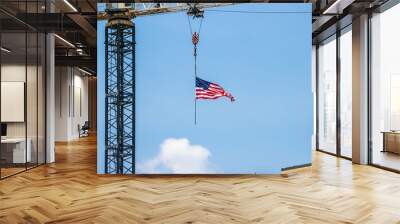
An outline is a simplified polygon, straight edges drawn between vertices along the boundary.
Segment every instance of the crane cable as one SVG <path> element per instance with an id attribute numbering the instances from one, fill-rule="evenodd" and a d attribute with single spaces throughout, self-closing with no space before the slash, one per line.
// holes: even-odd
<path id="1" fill-rule="evenodd" d="M 196 58 L 197 54 L 197 45 L 200 39 L 199 39 L 202 26 L 203 18 L 202 16 L 200 19 L 200 24 L 198 30 L 198 31 L 193 32 L 192 25 L 190 21 L 189 15 L 187 15 L 188 22 L 189 26 L 190 33 L 192 38 L 192 42 L 194 46 L 194 55 Z M 197 18 L 198 17 L 193 17 L 193 19 Z"/>
<path id="2" fill-rule="evenodd" d="M 193 49 L 194 63 L 194 72 L 195 90 L 196 90 L 197 70 L 197 46 L 199 42 L 200 34 L 202 26 L 203 18 L 202 14 L 201 16 L 199 16 L 193 15 L 193 19 L 199 18 L 200 19 L 200 23 L 199 27 L 197 31 L 193 32 L 192 25 L 189 17 L 191 16 L 189 15 L 187 15 L 188 22 L 189 26 L 190 33 L 192 38 Z M 197 101 L 196 96 L 195 94 L 194 103 L 194 120 L 195 126 L 197 123 Z"/>

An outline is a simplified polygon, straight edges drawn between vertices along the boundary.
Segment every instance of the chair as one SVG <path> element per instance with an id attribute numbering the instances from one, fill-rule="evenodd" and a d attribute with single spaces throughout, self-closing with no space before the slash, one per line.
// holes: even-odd
<path id="1" fill-rule="evenodd" d="M 89 135 L 90 126 L 89 121 L 85 121 L 85 122 L 82 126 L 78 125 L 79 134 L 79 138 L 84 137 L 90 136 Z"/>

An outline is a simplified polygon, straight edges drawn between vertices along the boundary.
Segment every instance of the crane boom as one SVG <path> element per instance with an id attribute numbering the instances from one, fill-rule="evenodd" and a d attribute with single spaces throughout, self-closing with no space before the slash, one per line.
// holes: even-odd
<path id="1" fill-rule="evenodd" d="M 187 11 L 192 5 L 188 3 L 135 3 L 134 5 L 130 5 L 127 7 L 123 5 L 111 5 L 107 7 L 116 7 L 127 8 L 129 12 L 130 17 L 133 18 L 141 16 L 153 15 L 158 14 L 170 13 L 174 12 Z M 197 9 L 202 9 L 231 5 L 234 3 L 200 3 L 196 4 Z M 111 16 L 105 11 L 99 11 L 97 15 L 97 20 L 108 20 Z"/>

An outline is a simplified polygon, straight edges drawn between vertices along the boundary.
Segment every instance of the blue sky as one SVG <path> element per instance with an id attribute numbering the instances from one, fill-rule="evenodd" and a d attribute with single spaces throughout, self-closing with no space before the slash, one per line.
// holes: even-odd
<path id="1" fill-rule="evenodd" d="M 232 103 L 226 97 L 211 101 L 197 100 L 197 125 L 194 125 L 194 73 L 193 48 L 187 18 L 185 12 L 142 17 L 136 18 L 136 167 L 137 173 L 218 173 L 279 173 L 282 168 L 311 162 L 312 109 L 311 76 L 311 13 L 237 13 L 206 11 L 203 22 L 198 49 L 198 75 L 203 79 L 218 83 L 238 99 Z M 213 8 L 213 10 L 227 10 L 261 12 L 311 12 L 311 4 L 241 4 L 227 7 Z M 102 90 L 104 71 L 104 22 L 98 22 L 98 55 L 99 109 L 104 108 Z M 103 132 L 99 132 L 99 156 L 104 158 L 104 141 L 100 140 Z M 99 157 L 99 172 L 101 173 L 104 161 Z M 104 115 L 99 111 L 99 123 L 104 122 Z"/>

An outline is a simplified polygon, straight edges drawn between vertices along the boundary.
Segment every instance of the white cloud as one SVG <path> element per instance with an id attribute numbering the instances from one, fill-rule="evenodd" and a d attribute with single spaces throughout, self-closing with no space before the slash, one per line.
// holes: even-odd
<path id="1" fill-rule="evenodd" d="M 185 138 L 176 139 L 172 138 L 168 138 L 160 145 L 160 149 L 157 156 L 145 162 L 146 163 L 139 164 L 138 169 L 139 173 L 171 173 L 176 174 L 209 173 L 213 173 L 211 169 L 209 160 L 211 156 L 210 151 L 204 147 L 200 145 L 191 145 L 189 140 Z"/>

